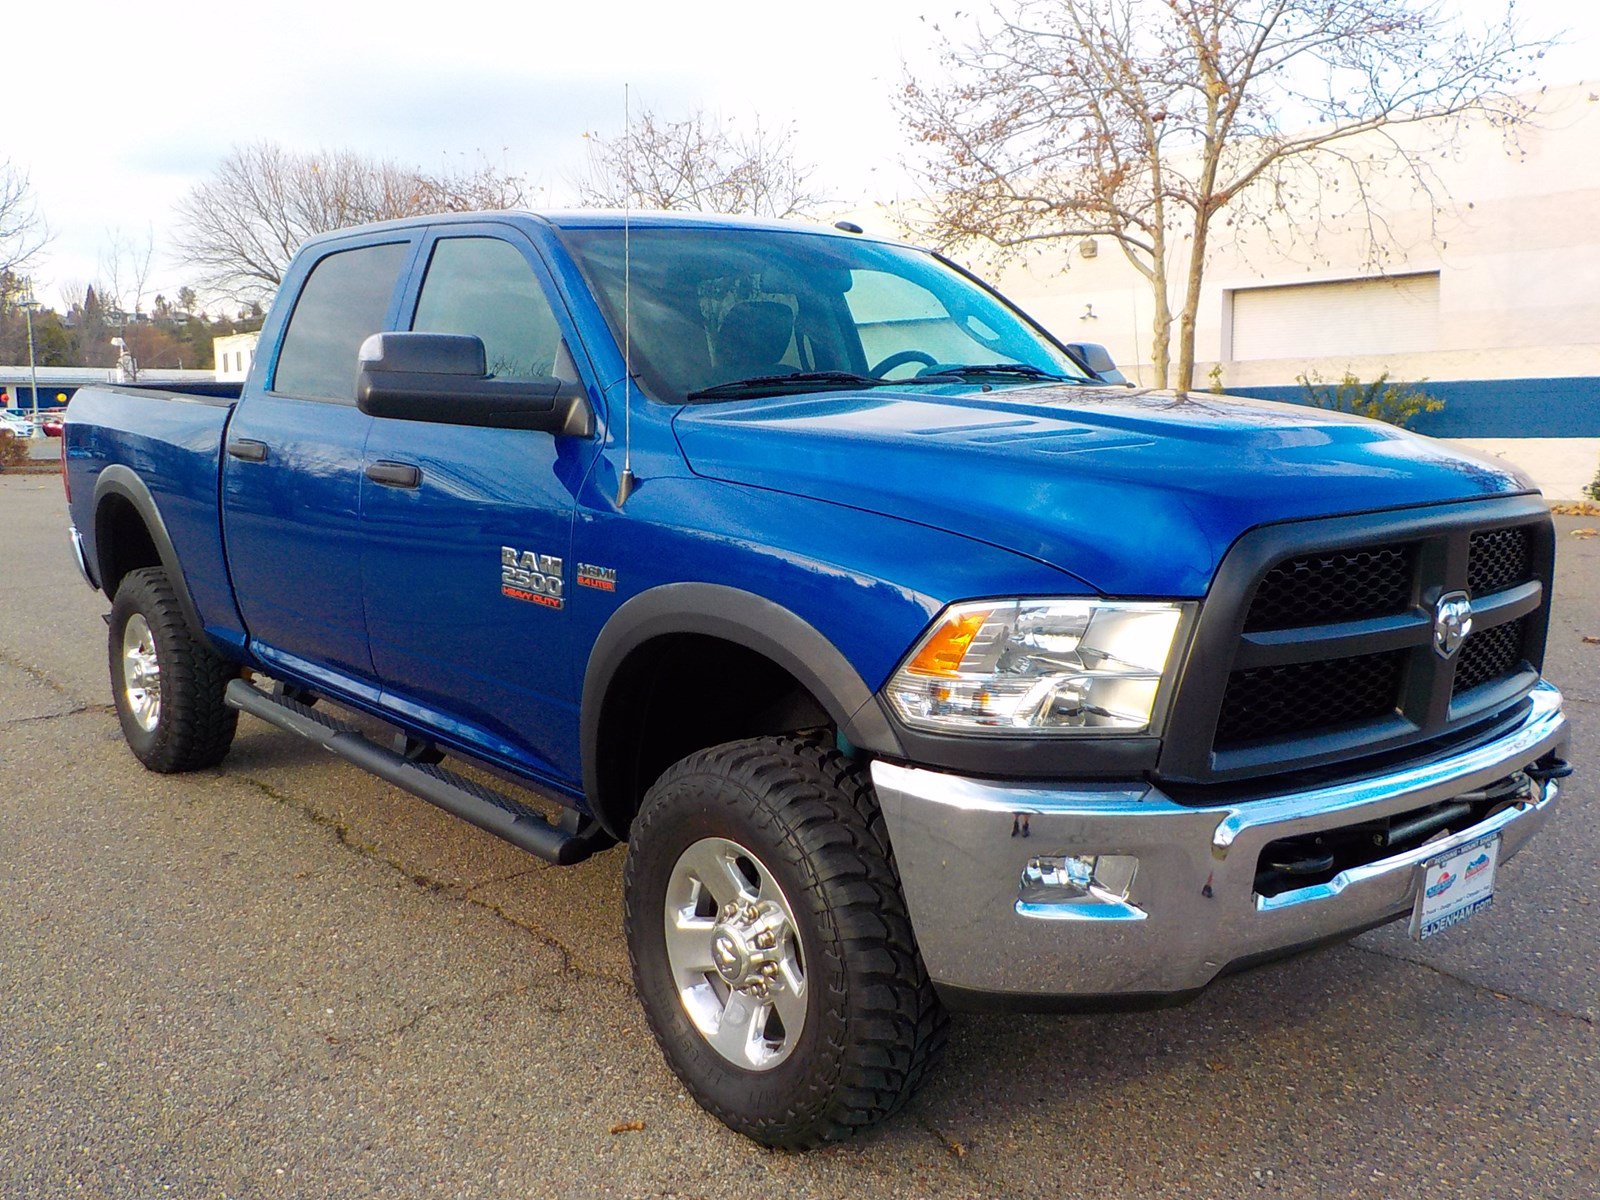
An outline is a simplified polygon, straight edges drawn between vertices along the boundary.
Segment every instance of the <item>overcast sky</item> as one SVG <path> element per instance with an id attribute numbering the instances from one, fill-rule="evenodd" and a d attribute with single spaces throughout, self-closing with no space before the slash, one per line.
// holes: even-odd
<path id="1" fill-rule="evenodd" d="M 92 281 L 112 235 L 140 241 L 153 229 L 157 258 L 151 290 L 174 293 L 186 274 L 168 255 L 173 204 L 237 143 L 267 138 L 297 149 L 346 148 L 428 168 L 488 160 L 532 178 L 539 203 L 559 206 L 573 199 L 571 181 L 584 167 L 584 131 L 616 132 L 622 124 L 622 83 L 630 82 L 635 104 L 670 118 L 700 106 L 742 123 L 795 124 L 800 155 L 819 164 L 822 184 L 846 209 L 907 187 L 900 165 L 909 152 L 890 103 L 905 62 L 922 71 L 932 65 L 933 24 L 965 29 L 953 11 L 987 11 L 987 5 L 926 0 L 811 0 L 805 5 L 711 2 L 683 3 L 463 0 L 426 4 L 291 0 L 224 5 L 173 0 L 152 4 L 82 0 L 65 6 L 11 3 L 0 21 L 6 103 L 0 111 L 0 156 L 27 170 L 55 237 L 36 273 L 41 301 L 59 307 L 61 285 Z M 1537 31 L 1570 30 L 1568 43 L 1546 58 L 1543 82 L 1562 84 L 1600 75 L 1589 63 L 1600 44 L 1600 8 L 1553 0 L 1522 0 L 1517 9 Z M 1469 0 L 1468 8 L 1492 11 L 1490 0 Z"/>

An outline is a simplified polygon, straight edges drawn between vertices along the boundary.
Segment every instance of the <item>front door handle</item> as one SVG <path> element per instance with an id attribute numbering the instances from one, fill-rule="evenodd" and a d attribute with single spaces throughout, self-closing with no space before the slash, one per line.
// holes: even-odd
<path id="1" fill-rule="evenodd" d="M 412 464 L 389 461 L 379 461 L 367 465 L 364 472 L 367 478 L 380 485 L 399 488 L 412 489 L 419 487 L 422 476 L 421 469 Z"/>
<path id="2" fill-rule="evenodd" d="M 268 458 L 268 447 L 266 443 L 253 439 L 237 438 L 228 440 L 226 449 L 229 456 L 243 461 L 262 462 Z"/>

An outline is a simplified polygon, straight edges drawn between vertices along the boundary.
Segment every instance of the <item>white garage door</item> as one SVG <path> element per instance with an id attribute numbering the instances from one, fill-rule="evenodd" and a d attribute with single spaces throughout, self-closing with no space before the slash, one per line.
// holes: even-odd
<path id="1" fill-rule="evenodd" d="M 1438 330 L 1439 279 L 1437 272 L 1382 278 L 1233 290 L 1232 292 L 1232 360 L 1290 359 L 1435 350 Z"/>

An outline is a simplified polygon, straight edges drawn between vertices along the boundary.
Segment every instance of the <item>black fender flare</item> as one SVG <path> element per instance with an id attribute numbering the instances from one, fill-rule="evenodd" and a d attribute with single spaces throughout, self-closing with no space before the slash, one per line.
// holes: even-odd
<path id="1" fill-rule="evenodd" d="M 160 563 L 176 593 L 182 614 L 192 634 L 204 645 L 212 645 L 191 594 L 175 547 L 153 496 L 146 484 L 132 469 L 122 464 L 111 464 L 103 469 L 96 480 L 93 496 L 94 565 L 103 591 L 111 566 L 101 529 L 104 499 L 115 495 L 130 503 L 142 520 L 156 550 Z"/>
<path id="2" fill-rule="evenodd" d="M 852 746 L 876 753 L 900 755 L 900 742 L 871 689 L 837 647 L 807 621 L 781 605 L 758 594 L 723 585 L 700 582 L 663 584 L 634 596 L 617 609 L 602 628 L 589 657 L 582 692 L 580 744 L 584 788 L 592 806 L 599 796 L 598 752 L 605 697 L 619 668 L 633 651 L 655 637 L 672 634 L 703 634 L 734 643 L 760 654 L 784 668 L 813 695 Z"/>

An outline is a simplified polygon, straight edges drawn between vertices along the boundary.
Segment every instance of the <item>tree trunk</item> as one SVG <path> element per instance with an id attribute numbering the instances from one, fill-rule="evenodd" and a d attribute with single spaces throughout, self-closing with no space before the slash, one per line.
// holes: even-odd
<path id="1" fill-rule="evenodd" d="M 1186 393 L 1194 388 L 1195 330 L 1203 278 L 1209 220 L 1211 213 L 1202 209 L 1196 216 L 1186 281 L 1184 302 L 1179 315 L 1178 354 L 1176 390 Z"/>
<path id="2" fill-rule="evenodd" d="M 1150 280 L 1155 308 L 1152 324 L 1152 354 L 1153 386 L 1158 389 L 1167 389 L 1170 373 L 1171 313 L 1166 294 L 1167 282 L 1164 270 L 1160 271 Z"/>

